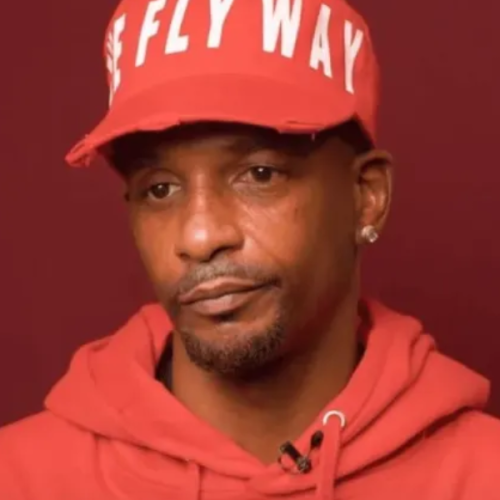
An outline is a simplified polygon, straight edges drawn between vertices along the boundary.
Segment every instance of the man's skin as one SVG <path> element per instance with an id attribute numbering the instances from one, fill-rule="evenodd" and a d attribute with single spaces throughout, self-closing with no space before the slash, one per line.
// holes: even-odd
<path id="1" fill-rule="evenodd" d="M 173 320 L 172 390 L 176 397 L 195 414 L 224 433 L 263 462 L 275 461 L 280 444 L 298 437 L 331 399 L 343 389 L 356 365 L 359 291 L 358 276 L 362 227 L 372 225 L 380 233 L 385 222 L 391 198 L 391 169 L 389 154 L 360 145 L 356 125 L 349 124 L 316 138 L 286 135 L 249 126 L 230 124 L 187 125 L 159 134 L 142 134 L 119 139 L 107 155 L 125 179 L 132 231 L 143 261 L 160 300 Z M 247 293 L 236 293 L 218 303 L 190 303 L 189 293 L 195 288 L 227 283 L 259 288 Z"/>

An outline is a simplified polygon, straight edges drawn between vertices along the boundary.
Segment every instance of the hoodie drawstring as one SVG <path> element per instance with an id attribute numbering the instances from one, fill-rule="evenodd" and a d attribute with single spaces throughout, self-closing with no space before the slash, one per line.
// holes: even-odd
<path id="1" fill-rule="evenodd" d="M 319 469 L 319 473 L 316 494 L 316 500 L 334 500 L 334 488 L 340 450 L 341 437 L 341 433 L 346 424 L 346 417 L 341 411 L 328 411 L 323 417 L 322 423 L 324 427 L 328 427 L 327 432 L 325 431 L 320 454 Z"/>
<path id="2" fill-rule="evenodd" d="M 193 461 L 188 460 L 188 484 L 190 485 L 190 489 L 189 500 L 201 500 L 201 472 L 199 464 Z"/>
<path id="3" fill-rule="evenodd" d="M 318 430 L 311 442 L 313 448 L 318 434 L 324 438 L 317 443 L 321 443 L 321 448 L 319 460 L 319 469 L 315 500 L 334 500 L 334 490 L 339 456 L 340 452 L 341 436 L 342 429 L 347 425 L 345 414 L 339 411 L 333 410 L 325 413 L 322 420 L 323 427 L 327 427 L 324 432 Z M 188 469 L 188 482 L 190 489 L 189 500 L 201 500 L 201 472 L 200 465 L 191 460 L 186 460 Z"/>

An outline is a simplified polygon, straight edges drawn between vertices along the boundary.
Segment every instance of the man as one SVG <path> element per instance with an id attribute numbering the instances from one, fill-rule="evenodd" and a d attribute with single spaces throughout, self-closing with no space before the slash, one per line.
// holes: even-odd
<path id="1" fill-rule="evenodd" d="M 72 165 L 83 165 L 101 153 L 124 180 L 132 230 L 141 256 L 159 298 L 159 304 L 145 307 L 114 335 L 86 346 L 77 353 L 68 372 L 47 398 L 45 412 L 0 430 L 0 498 L 7 500 L 87 500 L 362 499 L 491 500 L 500 498 L 500 422 L 482 413 L 490 389 L 486 380 L 439 353 L 418 321 L 360 297 L 359 272 L 361 248 L 376 241 L 384 226 L 391 198 L 391 157 L 376 148 L 375 119 L 378 96 L 378 69 L 368 30 L 362 18 L 341 0 L 123 0 L 108 27 L 105 48 L 110 90 L 110 111 L 101 123 L 67 157 Z"/>

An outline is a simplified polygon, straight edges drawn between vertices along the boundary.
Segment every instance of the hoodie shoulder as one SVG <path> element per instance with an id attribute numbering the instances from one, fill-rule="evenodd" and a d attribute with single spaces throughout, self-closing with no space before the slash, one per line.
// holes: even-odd
<path id="1" fill-rule="evenodd" d="M 68 422 L 55 416 L 47 411 L 45 411 L 6 426 L 0 429 L 0 470 L 5 463 L 9 463 L 14 468 L 31 464 L 36 465 L 38 461 L 60 458 L 62 452 L 73 449 L 76 439 L 80 442 L 87 433 Z"/>
<path id="2" fill-rule="evenodd" d="M 457 420 L 455 431 L 457 438 L 457 446 L 459 441 L 463 450 L 462 454 L 468 457 L 469 460 L 478 464 L 486 472 L 495 473 L 496 480 L 500 471 L 500 420 L 490 415 L 477 411 L 472 411 L 466 413 Z M 492 469 L 487 469 L 489 464 Z"/>
<path id="3" fill-rule="evenodd" d="M 91 446 L 91 440 L 89 435 L 83 431 L 48 412 L 42 412 L 6 426 L 0 429 L 0 498 L 8 498 L 12 500 L 36 498 L 36 488 L 44 490 L 54 483 L 54 479 L 60 474 L 63 464 L 66 471 L 81 469 L 84 464 L 79 458 L 85 455 L 84 447 Z M 84 453 L 73 453 L 77 449 Z"/>
<path id="4" fill-rule="evenodd" d="M 470 411 L 463 414 L 452 423 L 446 426 L 435 437 L 436 441 L 442 440 L 443 450 L 441 471 L 443 475 L 453 479 L 455 484 L 459 483 L 461 494 L 460 498 L 469 499 L 480 499 L 489 500 L 497 497 L 500 491 L 498 479 L 500 472 L 500 420 L 479 411 Z"/>

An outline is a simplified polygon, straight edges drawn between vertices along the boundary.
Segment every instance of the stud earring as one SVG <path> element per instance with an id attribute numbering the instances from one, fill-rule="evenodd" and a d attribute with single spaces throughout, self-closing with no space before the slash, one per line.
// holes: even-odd
<path id="1" fill-rule="evenodd" d="M 374 226 L 370 225 L 368 225 L 363 227 L 360 234 L 363 241 L 367 243 L 373 244 L 374 243 L 378 240 L 379 236 L 379 235 Z"/>

